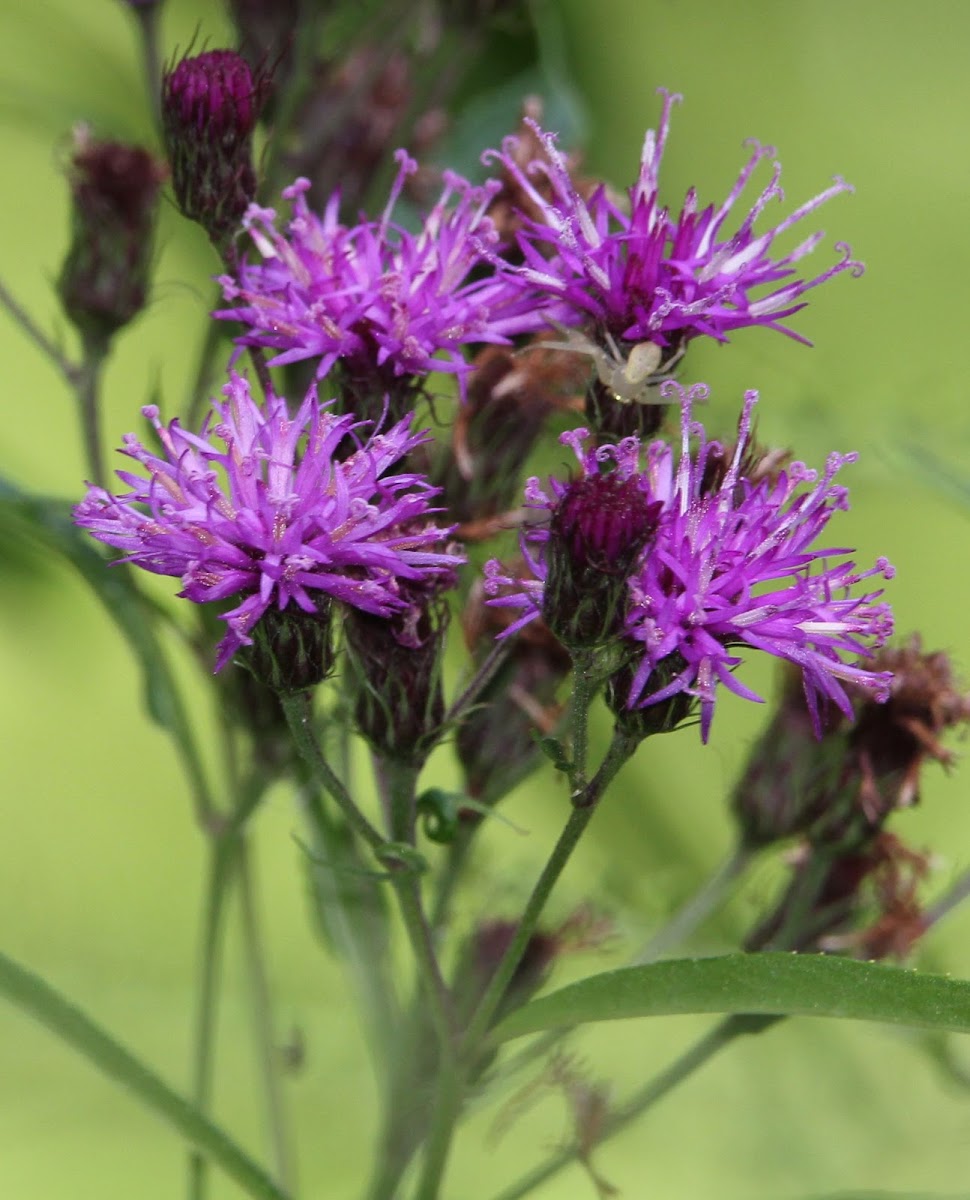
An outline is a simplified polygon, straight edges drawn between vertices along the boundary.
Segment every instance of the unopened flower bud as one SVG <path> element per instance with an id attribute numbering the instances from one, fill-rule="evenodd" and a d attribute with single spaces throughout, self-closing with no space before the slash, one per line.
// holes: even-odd
<path id="1" fill-rule="evenodd" d="M 380 755 L 405 765 L 421 766 L 440 734 L 445 711 L 441 682 L 441 660 L 448 619 L 448 606 L 435 596 L 414 589 L 404 610 L 385 618 L 354 610 L 347 611 L 344 626 L 348 650 L 354 673 L 354 719 L 360 733 Z M 447 582 L 438 580 L 436 589 Z"/>
<path id="2" fill-rule="evenodd" d="M 266 610 L 251 631 L 252 644 L 242 648 L 236 656 L 252 673 L 259 682 L 280 694 L 295 694 L 315 688 L 333 668 L 332 633 L 332 605 L 328 598 L 321 597 L 317 612 L 307 612 L 292 604 L 283 610 L 273 607 Z"/>
<path id="3" fill-rule="evenodd" d="M 571 668 L 571 657 L 542 620 L 536 620 L 525 627 L 510 645 L 501 666 L 464 717 L 455 737 L 456 751 L 463 770 L 466 793 L 481 804 L 492 805 L 543 761 L 538 739 L 553 734 L 561 711 L 555 700 L 557 690 Z M 466 642 L 476 662 L 481 662 L 494 648 L 496 635 L 511 622 L 508 610 L 485 605 L 481 583 L 471 592 L 463 618 Z M 481 819 L 478 812 L 467 807 L 461 815 L 469 821 Z"/>
<path id="4" fill-rule="evenodd" d="M 843 715 L 830 704 L 821 714 L 823 737 L 817 739 L 805 697 L 800 670 L 786 663 L 783 690 L 777 711 L 762 735 L 752 748 L 743 772 L 734 789 L 731 804 L 740 825 L 744 844 L 756 848 L 806 832 L 838 794 L 846 753 L 845 737 L 837 732 L 845 723 Z"/>
<path id="5" fill-rule="evenodd" d="M 86 126 L 77 127 L 68 172 L 71 195 L 71 243 L 58 280 L 58 291 L 66 314 L 85 339 L 102 344 L 137 315 L 145 305 L 149 282 L 159 190 L 166 174 L 164 165 L 143 148 L 93 138 Z"/>
<path id="6" fill-rule="evenodd" d="M 558 638 L 568 647 L 593 647 L 610 641 L 618 631 L 629 578 L 638 556 L 655 529 L 662 503 L 650 500 L 642 474 L 624 478 L 618 473 L 581 476 L 566 487 L 550 519 L 548 547 L 548 577 L 543 599 L 542 615 Z"/>
<path id="7" fill-rule="evenodd" d="M 242 55 L 230 50 L 216 50 L 185 58 L 163 76 L 162 109 L 164 136 L 172 171 L 173 186 L 179 208 L 185 216 L 201 225 L 217 248 L 224 253 L 247 208 L 256 195 L 257 180 L 252 158 L 252 136 L 266 96 L 268 78 L 252 70 Z"/>

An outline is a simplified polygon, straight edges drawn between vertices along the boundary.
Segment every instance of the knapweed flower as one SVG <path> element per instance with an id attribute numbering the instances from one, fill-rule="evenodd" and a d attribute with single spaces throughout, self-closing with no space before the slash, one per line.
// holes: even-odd
<path id="1" fill-rule="evenodd" d="M 850 717 L 853 709 L 843 684 L 849 683 L 885 699 L 892 679 L 890 672 L 869 671 L 843 657 L 866 655 L 892 633 L 891 611 L 878 590 L 858 593 L 858 584 L 874 576 L 892 577 L 892 569 L 883 558 L 870 570 L 858 571 L 844 548 L 814 548 L 835 512 L 847 508 L 847 493 L 833 478 L 858 456 L 831 454 L 822 477 L 799 462 L 748 479 L 742 470 L 751 441 L 751 420 L 757 392 L 746 393 L 734 455 L 725 469 L 721 444 L 707 440 L 703 428 L 692 421 L 692 405 L 708 391 L 702 384 L 686 391 L 669 381 L 663 390 L 678 397 L 682 407 L 682 441 L 679 463 L 666 442 L 649 443 L 639 486 L 661 509 L 629 575 L 621 635 L 632 657 L 622 705 L 632 712 L 683 696 L 699 702 L 702 738 L 708 739 L 718 683 L 746 699 L 761 700 L 734 676 L 742 646 L 764 651 L 800 666 L 815 732 L 820 733 L 819 705 L 829 700 Z M 486 586 L 497 603 L 522 610 L 510 633 L 547 610 L 549 532 L 566 489 L 555 482 L 548 494 L 534 478 L 527 487 L 527 502 L 549 510 L 549 522 L 526 535 L 524 549 L 533 580 L 511 580 L 496 562 L 486 565 Z M 562 435 L 576 451 L 585 479 L 611 470 L 632 481 L 640 448 L 636 438 L 594 450 L 584 448 L 585 429 Z"/>
<path id="2" fill-rule="evenodd" d="M 528 202 L 518 239 L 525 261 L 517 276 L 522 287 L 533 291 L 549 320 L 584 333 L 571 344 L 581 350 L 587 335 L 601 381 L 622 401 L 642 400 L 649 376 L 674 362 L 690 339 L 703 335 L 724 342 L 731 331 L 750 325 L 776 329 L 803 342 L 807 340 L 783 323 L 804 305 L 804 293 L 847 269 L 860 274 L 861 265 L 852 261 L 848 247 L 838 244 L 842 259 L 816 276 L 798 278 L 796 265 L 816 248 L 824 235 L 816 232 L 790 252 L 773 254 L 774 242 L 836 194 L 852 189 L 841 179 L 763 233 L 753 228 L 770 201 L 782 198 L 777 162 L 767 184 L 733 230 L 727 224 L 758 164 L 776 151 L 756 144 L 724 203 L 700 209 L 695 189 L 690 189 L 677 216 L 659 202 L 659 176 L 673 105 L 681 98 L 662 90 L 663 104 L 658 130 L 646 132 L 638 177 L 624 205 L 603 185 L 587 197 L 578 191 L 553 136 L 532 124 L 544 152 L 525 168 L 518 160 L 515 139 L 507 140 L 500 152 L 488 152 L 518 184 Z"/>
<path id="3" fill-rule="evenodd" d="M 422 582 L 454 570 L 464 559 L 442 544 L 448 530 L 435 527 L 430 518 L 434 490 L 421 475 L 388 472 L 427 437 L 410 429 L 410 418 L 361 442 L 350 456 L 334 457 L 338 446 L 361 428 L 352 416 L 337 416 L 310 394 L 292 419 L 282 398 L 270 397 L 264 407 L 256 403 L 244 378 L 233 375 L 199 436 L 182 429 L 176 419 L 163 427 L 154 406 L 143 409 L 161 441 L 161 454 L 153 453 L 129 434 L 122 452 L 139 462 L 148 478 L 121 470 L 117 474 L 131 490 L 119 497 L 93 486 L 74 512 L 76 522 L 101 541 L 125 551 L 124 559 L 154 573 L 181 578 L 182 596 L 196 602 L 235 601 L 222 616 L 229 628 L 219 647 L 216 670 L 223 668 L 241 647 L 251 645 L 254 628 L 267 612 L 294 609 L 314 615 L 331 599 L 364 612 L 386 616 L 403 609 L 398 581 Z"/>
<path id="4" fill-rule="evenodd" d="M 347 385 L 364 400 L 389 393 L 393 412 L 401 390 L 409 397 L 431 370 L 456 373 L 463 388 L 469 368 L 460 348 L 471 343 L 507 343 L 513 335 L 541 326 L 533 301 L 485 263 L 483 247 L 497 236 L 484 211 L 495 187 L 475 188 L 455 174 L 445 173 L 443 192 L 415 234 L 392 221 L 392 212 L 407 179 L 418 166 L 404 151 L 397 151 L 398 172 L 381 219 L 344 227 L 338 218 L 339 196 L 334 193 L 320 217 L 310 211 L 305 197 L 310 183 L 302 178 L 282 193 L 292 204 L 292 216 L 284 234 L 277 229 L 275 211 L 252 206 L 244 221 L 263 262 L 241 264 L 235 274 L 219 279 L 230 307 L 214 313 L 219 318 L 237 320 L 247 327 L 238 343 L 264 347 L 274 352 L 270 366 L 317 358 L 317 379 L 339 362 Z"/>

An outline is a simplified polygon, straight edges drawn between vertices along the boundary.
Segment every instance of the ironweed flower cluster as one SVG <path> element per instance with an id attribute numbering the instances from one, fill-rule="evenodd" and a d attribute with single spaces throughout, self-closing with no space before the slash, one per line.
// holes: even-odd
<path id="1" fill-rule="evenodd" d="M 540 925 L 551 890 L 616 775 L 645 739 L 696 719 L 705 744 L 724 693 L 763 703 L 741 675 L 752 651 L 776 659 L 789 677 L 779 711 L 754 749 L 732 802 L 744 856 L 803 838 L 790 888 L 748 939 L 747 948 L 904 952 L 927 926 L 914 894 L 926 866 L 883 828 L 892 812 L 915 799 L 925 760 L 952 763 L 939 737 L 970 715 L 944 658 L 886 646 L 894 621 L 882 587 L 894 574 L 886 558 L 860 568 L 836 531 L 849 497 L 841 476 L 858 455 L 833 452 L 820 470 L 754 443 L 755 390 L 746 391 L 731 440 L 719 441 L 696 417 L 708 385 L 676 382 L 694 341 L 761 327 L 807 342 L 790 322 L 822 283 L 863 269 L 841 242 L 834 264 L 807 270 L 821 231 L 786 249 L 790 234 L 849 186 L 840 179 L 772 224 L 767 210 L 781 196 L 779 164 L 752 198 L 743 198 L 772 149 L 755 144 L 724 201 L 704 204 L 692 188 L 678 210 L 661 199 L 661 170 L 677 96 L 663 90 L 659 125 L 646 134 L 637 178 L 623 195 L 580 174 L 531 103 L 519 133 L 482 157 L 495 176 L 480 184 L 416 161 L 441 123 L 411 129 L 386 196 L 354 220 L 342 192 L 323 186 L 342 172 L 354 202 L 372 193 L 397 106 L 379 93 L 390 63 L 404 96 L 419 74 L 402 44 L 387 58 L 369 44 L 354 48 L 345 74 L 295 53 L 302 8 L 238 3 L 232 7 L 248 57 L 225 49 L 185 57 L 163 74 L 160 111 L 177 207 L 206 230 L 221 262 L 219 322 L 235 323 L 226 383 L 201 422 L 142 408 L 153 434 L 123 439 L 119 494 L 106 490 L 97 459 L 73 520 L 132 567 L 179 580 L 182 629 L 220 676 L 227 788 L 244 779 L 228 817 L 202 804 L 205 830 L 226 838 L 214 860 L 227 880 L 246 817 L 279 775 L 298 781 L 309 836 L 314 914 L 352 964 L 365 1018 L 385 1070 L 384 1152 L 367 1195 L 390 1200 L 421 1146 L 428 1147 L 416 1196 L 434 1200 L 467 1090 L 484 1085 L 497 1059 L 494 1027 L 533 997 L 557 962 L 564 938 Z M 163 171 L 147 154 L 91 142 L 71 164 L 79 232 L 91 225 L 93 184 L 120 162 L 128 201 L 108 242 L 77 237 L 60 282 L 64 305 L 83 334 L 94 321 L 105 345 L 144 304 L 155 196 Z M 454 897 L 494 807 L 546 759 L 568 781 L 568 819 L 518 919 L 483 910 L 453 937 Z M 338 740 L 347 767 L 352 734 L 366 742 L 374 765 L 374 803 L 362 805 L 327 757 Z M 397 961 L 385 893 L 394 896 L 419 983 L 413 1005 L 400 1004 L 386 964 Z M 521 480 L 554 419 L 577 464 L 569 477 Z M 370 131 L 365 146 L 305 136 L 323 102 L 343 105 L 344 131 Z M 464 782 L 458 793 L 418 784 L 431 756 L 451 741 Z M 559 1067 L 575 1094 L 595 1098 L 580 1149 L 587 1166 L 595 1128 L 607 1128 L 605 1092 Z M 597 762 L 589 712 L 602 695 L 615 720 L 611 742 Z M 468 665 L 454 696 L 445 643 L 464 627 Z M 90 447 L 99 445 L 92 380 L 101 360 L 88 363 L 82 404 Z M 269 101 L 269 176 L 261 182 L 251 146 Z M 479 542 L 498 541 L 483 570 L 469 568 Z M 860 930 L 867 891 L 876 889 L 877 922 Z M 113 270 L 120 260 L 136 267 L 127 293 Z M 220 911 L 223 875 L 213 876 L 210 914 Z M 457 393 L 442 423 L 436 389 Z M 522 557 L 506 551 L 516 529 Z M 139 230 L 147 253 L 130 253 Z"/>

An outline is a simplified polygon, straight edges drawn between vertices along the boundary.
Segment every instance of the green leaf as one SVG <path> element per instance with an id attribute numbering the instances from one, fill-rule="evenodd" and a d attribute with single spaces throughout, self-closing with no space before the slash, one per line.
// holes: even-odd
<path id="1" fill-rule="evenodd" d="M 762 953 L 663 962 L 617 970 L 587 978 L 527 1004 L 503 1020 L 490 1035 L 496 1042 L 544 1030 L 590 1022 L 678 1014 L 716 1013 L 802 1015 L 878 1021 L 957 1032 L 970 1032 L 970 982 L 836 957 L 779 953 Z"/>
<path id="2" fill-rule="evenodd" d="M 248 1155 L 219 1128 L 92 1020 L 32 972 L 0 953 L 0 994 L 53 1032 L 62 1040 L 85 1057 L 106 1076 L 122 1084 L 139 1100 L 178 1131 L 186 1141 L 215 1162 L 250 1196 L 260 1200 L 287 1200 L 287 1196 Z"/>

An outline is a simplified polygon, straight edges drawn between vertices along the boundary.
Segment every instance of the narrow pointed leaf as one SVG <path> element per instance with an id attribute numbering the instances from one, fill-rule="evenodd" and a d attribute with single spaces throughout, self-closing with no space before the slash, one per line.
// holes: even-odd
<path id="1" fill-rule="evenodd" d="M 287 1195 L 223 1130 L 211 1122 L 196 1108 L 172 1089 L 147 1066 L 44 981 L 0 952 L 0 995 L 44 1025 L 68 1045 L 88 1059 L 100 1072 L 127 1088 L 135 1097 L 173 1127 L 186 1141 L 215 1162 L 254 1200 L 288 1200 Z"/>
<path id="2" fill-rule="evenodd" d="M 723 1013 L 802 1015 L 876 1021 L 955 1032 L 970 1032 L 970 982 L 941 976 L 834 957 L 780 953 L 764 953 L 662 962 L 612 971 L 577 982 L 527 1004 L 504 1019 L 492 1032 L 492 1041 L 502 1041 L 543 1030 L 600 1021 L 678 1014 Z"/>

